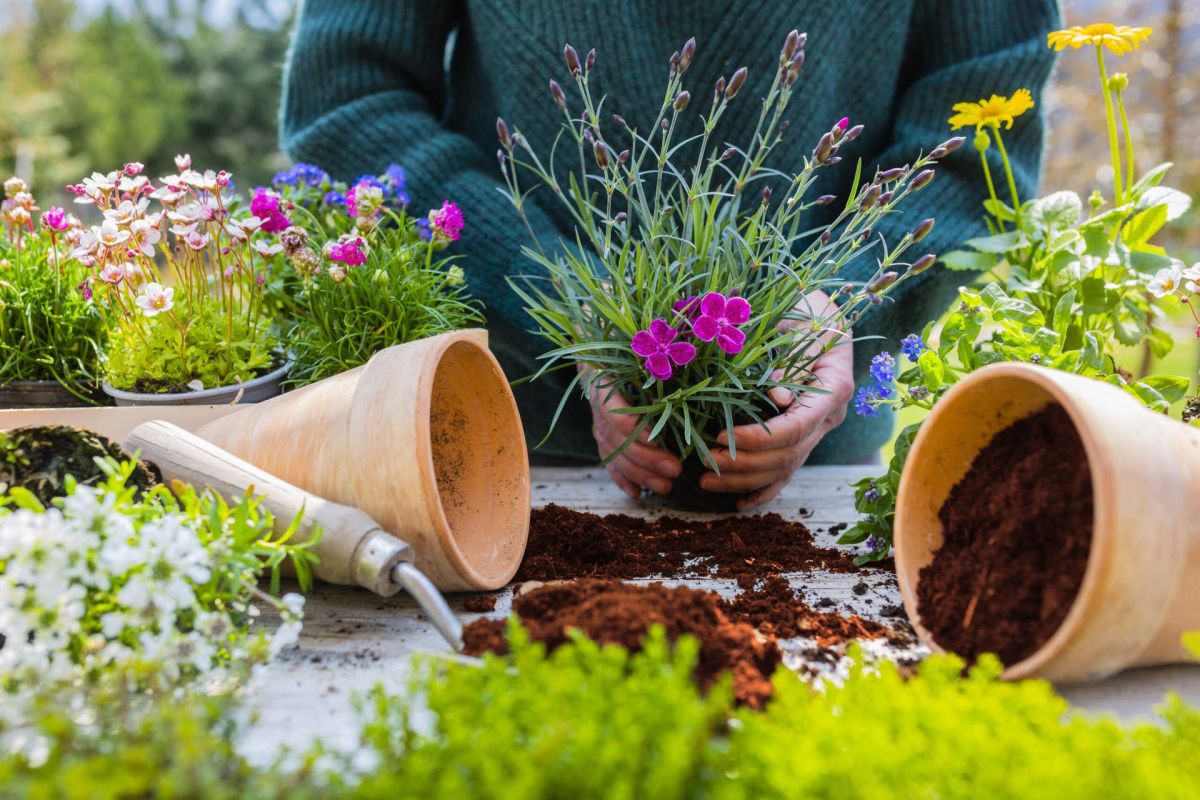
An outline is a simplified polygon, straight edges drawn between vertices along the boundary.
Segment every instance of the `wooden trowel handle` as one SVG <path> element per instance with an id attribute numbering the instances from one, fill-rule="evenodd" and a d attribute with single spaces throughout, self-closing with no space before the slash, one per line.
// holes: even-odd
<path id="1" fill-rule="evenodd" d="M 123 444 L 127 449 L 154 463 L 168 482 L 177 480 L 200 488 L 207 487 L 230 499 L 240 498 L 248 489 L 262 498 L 261 504 L 274 515 L 277 533 L 286 530 L 298 514 L 303 516 L 293 541 L 308 541 L 319 528 L 321 537 L 311 551 L 321 560 L 313 567 L 316 577 L 332 583 L 363 586 L 385 597 L 400 589 L 390 576 L 396 564 L 413 560 L 411 548 L 401 540 L 383 531 L 373 518 L 361 510 L 326 500 L 303 490 L 242 460 L 211 443 L 170 423 L 156 420 L 142 423 L 130 433 Z"/>

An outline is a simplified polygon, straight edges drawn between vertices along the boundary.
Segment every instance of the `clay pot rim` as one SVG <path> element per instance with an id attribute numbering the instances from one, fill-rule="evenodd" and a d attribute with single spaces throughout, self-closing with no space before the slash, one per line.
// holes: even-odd
<path id="1" fill-rule="evenodd" d="M 464 581 L 469 582 L 477 590 L 493 590 L 507 584 L 519 569 L 523 557 L 514 559 L 508 570 L 492 575 L 485 574 L 465 555 L 446 514 L 437 480 L 430 431 L 427 427 L 425 436 L 419 438 L 417 445 L 420 451 L 415 454 L 424 468 L 418 471 L 424 495 L 436 499 L 432 510 L 437 537 L 442 546 L 443 552 L 452 567 Z M 467 347 L 471 352 L 470 357 L 484 360 L 490 369 L 489 378 L 500 381 L 507 386 L 507 379 L 488 347 L 485 330 L 479 329 L 463 329 L 427 339 L 437 339 L 436 348 L 430 352 L 426 362 L 433 366 L 420 374 L 416 413 L 418 418 L 428 420 L 432 412 L 432 398 L 437 375 L 446 356 L 452 349 Z M 368 371 L 388 368 L 388 350 L 383 350 L 372 357 L 363 368 Z M 524 446 L 523 431 L 518 427 L 514 435 L 521 439 L 519 450 L 523 453 L 525 478 L 528 484 L 528 454 Z M 520 419 L 514 396 L 509 392 L 507 398 L 512 419 Z M 497 396 L 491 399 L 498 402 L 501 397 Z"/>
<path id="2" fill-rule="evenodd" d="M 1100 577 L 1110 562 L 1113 536 L 1109 524 L 1115 492 L 1110 484 L 1114 473 L 1108 466 L 1107 450 L 1097 440 L 1097 435 L 1087 423 L 1086 415 L 1079 410 L 1069 392 L 1065 391 L 1050 368 L 1021 363 L 1001 363 L 987 366 L 968 375 L 936 404 L 913 442 L 908 459 L 920 459 L 931 424 L 940 413 L 947 414 L 954 402 L 954 395 L 963 395 L 975 385 L 1000 378 L 1022 381 L 1035 386 L 1066 411 L 1083 445 L 1092 481 L 1093 505 L 1093 532 L 1083 580 L 1066 616 L 1053 635 L 1028 657 L 1012 665 L 1005 665 L 1002 678 L 1008 680 L 1021 680 L 1038 675 L 1047 664 L 1059 656 L 1084 622 L 1084 612 L 1100 589 Z M 902 598 L 909 619 L 920 639 L 935 653 L 946 653 L 920 621 L 916 595 L 916 582 L 909 582 L 904 578 L 909 572 L 907 552 L 901 544 L 903 535 L 896 537 L 894 553 Z M 907 485 L 903 480 L 897 498 L 897 508 L 909 502 Z"/>

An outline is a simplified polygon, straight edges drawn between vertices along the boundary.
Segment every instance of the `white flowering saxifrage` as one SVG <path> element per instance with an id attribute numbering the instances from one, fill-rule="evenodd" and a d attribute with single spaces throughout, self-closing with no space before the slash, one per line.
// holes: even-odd
<path id="1" fill-rule="evenodd" d="M 773 84 L 761 105 L 746 107 L 760 119 L 755 136 L 745 149 L 720 143 L 715 132 L 746 80 L 745 67 L 718 81 L 707 108 L 694 117 L 684 77 L 697 49 L 693 39 L 671 58 L 664 102 L 644 127 L 622 116 L 605 114 L 589 83 L 596 53 L 581 59 L 569 45 L 563 53 L 580 98 L 571 101 L 556 81 L 550 83 L 550 96 L 566 119 L 549 152 L 578 150 L 578 166 L 567 175 L 538 153 L 518 128 L 498 119 L 499 155 L 510 198 L 522 216 L 530 188 L 521 182 L 529 174 L 559 199 L 575 224 L 575 245 L 563 252 L 552 242 L 537 242 L 525 252 L 548 274 L 512 282 L 541 332 L 553 345 L 538 376 L 553 370 L 579 368 L 568 394 L 579 384 L 587 397 L 623 395 L 640 421 L 635 431 L 604 460 L 609 463 L 641 436 L 716 470 L 711 450 L 722 430 L 729 430 L 728 454 L 736 459 L 735 425 L 762 421 L 779 412 L 769 393 L 799 395 L 825 392 L 811 374 L 815 361 L 845 341 L 854 322 L 907 278 L 933 265 L 932 253 L 906 261 L 906 256 L 934 224 L 930 219 L 898 241 L 881 243 L 875 233 L 881 220 L 934 178 L 933 165 L 963 142 L 954 138 L 908 164 L 860 177 L 831 224 L 814 232 L 801 222 L 807 210 L 839 201 L 832 195 L 807 198 L 822 169 L 842 161 L 842 151 L 863 132 L 846 118 L 832 123 L 796 175 L 770 168 L 770 155 L 787 131 L 786 113 L 804 61 L 805 36 L 793 30 L 785 39 Z M 853 286 L 842 276 L 847 265 L 862 259 L 874 261 L 874 277 Z M 698 117 L 695 137 L 683 132 Z M 823 293 L 838 301 L 816 300 Z"/>
<path id="2" fill-rule="evenodd" d="M 305 586 L 311 575 L 310 543 L 291 545 L 290 532 L 275 537 L 272 518 L 249 496 L 231 506 L 214 495 L 177 486 L 178 497 L 159 485 L 138 500 L 126 483 L 133 464 L 106 461 L 107 480 L 97 488 L 67 482 L 67 494 L 47 509 L 25 490 L 12 489 L 0 499 L 0 717 L 0 745 L 8 749 L 35 746 L 25 725 L 34 709 L 51 697 L 70 704 L 66 712 L 86 718 L 89 695 L 116 680 L 148 703 L 188 692 L 228 692 L 252 677 L 279 651 L 295 642 L 300 630 L 304 597 L 292 593 L 277 599 L 280 565 L 290 559 Z M 251 630 L 258 603 L 276 608 L 283 621 L 273 634 Z M 270 573 L 272 595 L 256 587 L 260 575 Z"/>
<path id="3" fill-rule="evenodd" d="M 80 400 L 92 402 L 99 378 L 105 326 L 102 314 L 81 289 L 90 275 L 88 269 L 69 258 L 70 241 L 83 233 L 81 220 L 57 206 L 41 211 L 25 182 L 17 178 L 6 179 L 0 204 L 0 387 L 15 381 L 55 381 Z"/>
<path id="4" fill-rule="evenodd" d="M 262 299 L 270 257 L 261 241 L 289 223 L 278 195 L 256 194 L 247 210 L 234 191 L 230 172 L 194 169 L 189 155 L 176 156 L 177 173 L 151 182 L 138 162 L 107 173 L 95 173 L 68 188 L 79 205 L 94 206 L 102 218 L 97 226 L 68 228 L 64 235 L 73 260 L 91 271 L 79 291 L 105 311 L 109 331 L 103 367 L 106 379 L 117 389 L 151 392 L 175 392 L 231 385 L 253 379 L 274 366 L 278 360 L 271 316 Z"/>
<path id="5" fill-rule="evenodd" d="M 1112 201 L 1096 190 L 1086 204 L 1073 192 L 1063 190 L 1024 202 L 1018 197 L 1000 132 L 1009 128 L 1034 104 L 1023 89 L 1010 99 L 997 96 L 982 104 L 958 104 L 951 126 L 974 125 L 984 180 L 991 195 L 983 208 L 991 235 L 966 241 L 963 249 L 944 256 L 946 268 L 983 271 L 983 287 L 960 288 L 960 303 L 939 323 L 932 322 L 900 343 L 903 367 L 888 352 L 876 356 L 867 385 L 859 387 L 854 406 L 859 414 L 874 415 L 882 409 L 915 407 L 928 411 L 959 378 L 982 366 L 999 362 L 1024 362 L 1072 372 L 1120 385 L 1150 408 L 1164 413 L 1188 394 L 1189 379 L 1176 375 L 1147 375 L 1151 357 L 1163 357 L 1174 344 L 1162 321 L 1162 309 L 1151 300 L 1179 299 L 1191 309 L 1200 332 L 1200 315 L 1192 305 L 1200 276 L 1200 263 L 1189 268 L 1153 241 L 1164 225 L 1183 216 L 1192 202 L 1185 193 L 1162 185 L 1170 164 L 1159 165 L 1135 180 L 1132 149 L 1127 151 L 1125 170 L 1117 163 Z M 900 431 L 886 474 L 856 482 L 856 506 L 863 516 L 840 540 L 844 543 L 864 543 L 863 562 L 884 557 L 890 552 L 897 491 L 908 451 L 919 427 L 919 422 Z M 1007 204 L 996 195 L 987 156 L 997 146 L 1011 201 Z M 1118 81 L 1103 78 L 1102 90 L 1121 108 L 1127 146 L 1131 147 L 1123 108 L 1127 77 Z M 1144 354 L 1137 375 L 1121 369 L 1116 361 L 1120 347 L 1141 346 Z M 1116 153 L 1115 126 L 1109 125 Z"/>
<path id="6" fill-rule="evenodd" d="M 291 223 L 277 234 L 268 287 L 268 299 L 287 311 L 284 343 L 294 362 L 288 385 L 302 385 L 360 366 L 379 350 L 425 337 L 482 324 L 481 306 L 467 294 L 464 270 L 443 252 L 461 238 L 465 224 L 461 210 L 449 200 L 420 219 L 408 216 L 405 171 L 395 164 L 378 176 L 364 175 L 350 185 L 333 181 L 322 169 L 308 164 L 299 164 L 275 176 L 272 189 L 290 206 Z"/>

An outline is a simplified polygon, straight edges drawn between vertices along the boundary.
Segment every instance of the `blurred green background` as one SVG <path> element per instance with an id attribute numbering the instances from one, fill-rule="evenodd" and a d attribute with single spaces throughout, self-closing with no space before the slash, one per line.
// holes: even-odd
<path id="1" fill-rule="evenodd" d="M 64 202 L 61 186 L 95 170 L 110 170 L 129 160 L 146 161 L 151 175 L 173 171 L 172 155 L 190 151 L 197 166 L 231 170 L 242 187 L 263 183 L 288 162 L 277 149 L 276 126 L 280 73 L 297 4 L 289 0 L 0 0 L 0 177 L 15 173 L 30 182 L 45 206 L 53 199 Z M 1168 159 L 1177 165 L 1169 183 L 1195 196 L 1200 191 L 1200 3 L 1196 0 L 1064 0 L 1063 9 L 1067 25 L 1104 21 L 1154 27 L 1149 45 L 1109 66 L 1131 74 L 1131 119 L 1140 169 Z M 1042 187 L 1046 190 L 1072 189 L 1083 195 L 1110 182 L 1103 114 L 1091 56 L 1069 52 L 1061 59 L 1045 103 L 1050 125 Z M 1125 366 L 1132 371 L 1161 371 L 1197 377 L 1200 352 L 1189 315 L 1181 307 L 1173 322 L 1179 344 L 1163 364 L 1145 363 L 1140 352 L 1127 352 Z M 1200 259 L 1200 215 L 1194 211 L 1167 231 L 1163 245 L 1189 263 Z M 1009 94 L 1018 86 L 996 86 L 996 92 Z"/>

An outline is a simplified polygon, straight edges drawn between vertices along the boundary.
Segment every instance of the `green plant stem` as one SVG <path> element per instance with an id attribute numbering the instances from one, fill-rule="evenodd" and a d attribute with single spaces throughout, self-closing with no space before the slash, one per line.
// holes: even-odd
<path id="1" fill-rule="evenodd" d="M 998 212 L 999 202 L 995 188 L 993 179 L 985 152 L 980 152 L 980 156 L 982 168 L 990 198 Z M 1006 230 L 1004 222 L 999 213 L 995 214 L 1001 233 Z"/>
<path id="2" fill-rule="evenodd" d="M 1011 197 L 1014 215 L 1014 226 L 1019 229 L 1021 220 L 1021 205 L 1010 161 L 999 130 L 998 124 L 993 132 L 1001 157 L 1009 190 Z"/>
<path id="3" fill-rule="evenodd" d="M 1122 128 L 1122 134 L 1125 142 L 1126 174 L 1125 186 L 1132 190 L 1135 178 L 1134 146 L 1122 91 L 1116 91 L 1117 106 Z"/>
<path id="4" fill-rule="evenodd" d="M 1120 149 L 1111 93 L 1108 87 L 1108 78 L 1103 55 L 1103 46 L 1097 44 L 1097 60 L 1105 106 L 1106 118 L 1110 144 L 1110 155 L 1113 169 L 1114 205 L 1120 205 L 1123 201 L 1122 170 L 1120 156 Z"/>

